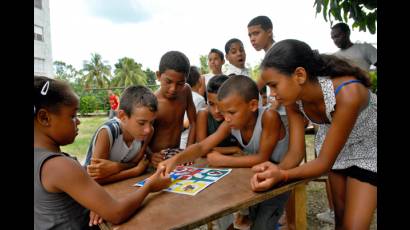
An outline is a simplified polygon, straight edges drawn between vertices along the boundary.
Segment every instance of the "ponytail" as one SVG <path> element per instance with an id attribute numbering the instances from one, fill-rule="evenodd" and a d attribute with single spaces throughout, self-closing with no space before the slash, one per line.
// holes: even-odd
<path id="1" fill-rule="evenodd" d="M 362 82 L 367 87 L 371 87 L 371 82 L 367 73 L 358 67 L 350 65 L 348 62 L 333 55 L 319 54 L 317 50 L 312 50 L 309 45 L 301 41 L 292 39 L 286 39 L 277 43 L 269 50 L 261 64 L 261 68 L 267 68 L 272 67 L 284 74 L 289 76 L 294 73 L 295 69 L 298 67 L 303 67 L 307 72 L 309 80 L 317 80 L 317 76 L 326 76 L 332 79 L 343 76 L 353 76 Z"/>
<path id="2" fill-rule="evenodd" d="M 314 76 L 328 76 L 332 79 L 342 76 L 353 76 L 357 79 L 361 81 L 363 85 L 367 87 L 371 87 L 371 82 L 367 72 L 356 66 L 351 65 L 345 60 L 335 56 L 334 55 L 318 54 L 317 60 L 317 65 L 316 72 L 313 72 Z"/>

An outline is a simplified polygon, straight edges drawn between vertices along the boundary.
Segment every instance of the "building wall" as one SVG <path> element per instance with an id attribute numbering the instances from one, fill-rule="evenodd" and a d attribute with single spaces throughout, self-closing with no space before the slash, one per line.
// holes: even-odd
<path id="1" fill-rule="evenodd" d="M 41 76 L 53 77 L 52 53 L 51 44 L 50 18 L 49 0 L 34 0 L 34 47 L 34 75 Z M 41 9 L 37 8 L 35 4 L 41 1 Z"/>

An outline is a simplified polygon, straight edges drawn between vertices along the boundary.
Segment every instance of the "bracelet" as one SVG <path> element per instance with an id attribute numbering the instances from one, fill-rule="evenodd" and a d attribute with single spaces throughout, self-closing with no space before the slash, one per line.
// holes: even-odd
<path id="1" fill-rule="evenodd" d="M 288 180 L 288 172 L 284 170 L 281 170 L 281 171 L 284 176 L 284 182 L 287 182 Z"/>

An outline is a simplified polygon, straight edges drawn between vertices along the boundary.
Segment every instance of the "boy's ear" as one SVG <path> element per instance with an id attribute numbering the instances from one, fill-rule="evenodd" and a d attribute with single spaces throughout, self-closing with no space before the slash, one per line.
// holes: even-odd
<path id="1" fill-rule="evenodd" d="M 297 83 L 301 85 L 303 85 L 307 80 L 307 74 L 306 70 L 302 67 L 297 67 L 294 72 L 294 74 L 296 78 Z"/>
<path id="2" fill-rule="evenodd" d="M 272 28 L 271 28 L 267 30 L 268 35 L 273 39 L 273 37 Z"/>
<path id="3" fill-rule="evenodd" d="M 256 99 L 252 99 L 249 103 L 249 107 L 252 112 L 255 112 L 258 108 L 259 101 Z"/>
<path id="4" fill-rule="evenodd" d="M 125 118 L 128 117 L 124 110 L 120 109 L 118 111 L 118 117 L 121 121 L 125 121 Z"/>
<path id="5" fill-rule="evenodd" d="M 157 80 L 160 80 L 161 74 L 159 71 L 156 71 L 156 74 Z"/>
<path id="6" fill-rule="evenodd" d="M 51 116 L 50 118 L 49 113 L 48 111 L 44 109 L 40 109 L 37 113 L 36 118 L 37 116 L 37 121 L 42 125 L 48 127 L 50 126 Z"/>

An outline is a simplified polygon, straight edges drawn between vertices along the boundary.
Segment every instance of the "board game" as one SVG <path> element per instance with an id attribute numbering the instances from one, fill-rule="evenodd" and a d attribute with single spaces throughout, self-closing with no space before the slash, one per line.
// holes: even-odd
<path id="1" fill-rule="evenodd" d="M 199 168 L 184 166 L 177 166 L 175 170 L 169 174 L 172 181 L 171 185 L 167 188 L 162 191 L 166 191 L 175 193 L 191 195 L 195 195 L 210 185 L 214 183 L 231 172 L 232 169 L 226 169 L 204 168 Z M 143 180 L 133 185 L 136 186 L 143 186 L 146 180 Z"/>

